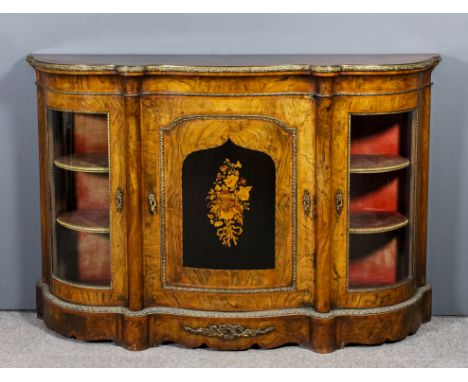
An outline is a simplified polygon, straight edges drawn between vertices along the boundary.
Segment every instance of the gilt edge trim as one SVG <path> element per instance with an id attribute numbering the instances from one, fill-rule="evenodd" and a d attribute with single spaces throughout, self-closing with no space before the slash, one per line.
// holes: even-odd
<path id="1" fill-rule="evenodd" d="M 39 70 L 74 72 L 93 72 L 98 73 L 105 72 L 109 72 L 117 74 L 134 73 L 197 73 L 201 74 L 208 73 L 300 73 L 308 74 L 313 73 L 370 72 L 385 72 L 408 71 L 424 70 L 437 65 L 441 60 L 439 55 L 434 56 L 429 59 L 417 62 L 400 64 L 351 64 L 329 65 L 314 65 L 302 64 L 280 65 L 252 66 L 196 66 L 174 65 L 127 65 L 105 64 L 94 65 L 80 64 L 63 64 L 51 63 L 38 60 L 32 55 L 28 55 L 26 60 L 34 69 Z"/>
<path id="2" fill-rule="evenodd" d="M 40 280 L 37 285 L 41 289 L 44 299 L 55 305 L 68 310 L 84 313 L 92 313 L 121 314 L 127 317 L 142 317 L 154 314 L 175 315 L 189 317 L 218 318 L 266 318 L 290 316 L 306 316 L 319 319 L 329 319 L 337 317 L 350 316 L 363 316 L 390 313 L 398 311 L 418 303 L 426 292 L 431 291 L 431 286 L 427 284 L 417 289 L 416 293 L 409 299 L 403 302 L 393 305 L 375 308 L 367 308 L 359 309 L 355 308 L 347 309 L 336 309 L 326 313 L 321 313 L 316 311 L 311 307 L 268 310 L 251 312 L 225 312 L 196 310 L 180 308 L 156 306 L 134 311 L 122 306 L 108 306 L 82 305 L 69 302 L 60 299 L 52 294 L 49 289 L 48 285 Z"/>

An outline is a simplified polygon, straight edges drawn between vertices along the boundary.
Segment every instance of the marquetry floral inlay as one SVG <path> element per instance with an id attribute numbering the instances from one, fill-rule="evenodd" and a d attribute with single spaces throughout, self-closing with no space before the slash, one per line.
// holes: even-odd
<path id="1" fill-rule="evenodd" d="M 211 224 L 216 228 L 216 234 L 223 246 L 231 247 L 231 244 L 237 245 L 239 236 L 243 233 L 244 211 L 251 209 L 249 203 L 251 186 L 247 186 L 247 180 L 240 176 L 240 169 L 243 167 L 239 161 L 233 162 L 226 158 L 220 167 L 212 187 L 209 191 L 207 198 L 209 211 L 207 215 Z"/>

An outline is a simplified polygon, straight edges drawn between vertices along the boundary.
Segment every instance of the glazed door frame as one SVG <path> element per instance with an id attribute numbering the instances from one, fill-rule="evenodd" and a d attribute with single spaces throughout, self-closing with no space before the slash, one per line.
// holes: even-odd
<path id="1" fill-rule="evenodd" d="M 145 305 L 182 306 L 197 309 L 235 310 L 237 306 L 253 310 L 280 307 L 294 307 L 311 304 L 313 300 L 313 274 L 314 226 L 311 205 L 314 195 L 313 114 L 313 99 L 301 97 L 243 97 L 221 98 L 196 96 L 186 97 L 145 96 L 142 100 L 142 117 L 143 189 L 142 200 L 144 220 L 145 286 Z M 167 216 L 166 184 L 172 180 L 165 172 L 172 165 L 164 162 L 169 157 L 177 167 L 171 177 L 177 177 L 177 182 L 170 184 L 180 188 L 180 167 L 185 154 L 181 156 L 165 151 L 172 132 L 180 138 L 184 128 L 187 132 L 192 128 L 195 133 L 211 129 L 221 135 L 214 137 L 201 137 L 208 143 L 206 147 L 220 146 L 228 137 L 235 143 L 265 152 L 273 157 L 275 164 L 284 168 L 277 173 L 276 189 L 284 197 L 291 198 L 286 210 L 291 217 L 285 219 L 275 201 L 275 220 L 289 220 L 289 231 L 285 249 L 292 249 L 279 255 L 275 247 L 275 264 L 279 258 L 282 270 L 233 270 L 185 269 L 182 265 L 182 253 L 177 254 L 177 260 L 171 260 L 171 254 L 166 255 L 165 246 L 171 234 L 164 229 Z M 269 146 L 272 142 L 281 143 L 281 135 L 291 144 L 286 150 L 291 162 L 283 163 L 286 158 L 276 145 Z M 290 177 L 284 186 L 279 185 L 278 178 L 282 171 Z M 148 194 L 153 194 L 156 201 L 153 214 L 150 209 Z M 262 140 L 255 141 L 255 133 L 251 136 L 251 130 L 264 135 Z M 196 279 L 207 281 L 208 286 L 196 285 Z M 276 235 L 275 242 L 282 247 L 281 238 Z M 176 237 L 182 231 L 175 229 Z M 247 126 L 242 133 L 242 124 Z M 300 147 L 308 147 L 308 152 Z M 278 223 L 275 230 L 278 234 Z"/>
<path id="2" fill-rule="evenodd" d="M 43 214 L 47 213 L 47 243 L 44 247 L 47 253 L 50 287 L 53 294 L 64 300 L 87 305 L 125 305 L 127 293 L 126 225 L 126 210 L 125 206 L 126 192 L 126 177 L 125 152 L 126 148 L 125 121 L 123 99 L 117 96 L 69 95 L 51 90 L 44 90 L 43 97 L 43 124 L 40 128 L 45 136 L 45 143 L 44 150 L 49 151 L 40 157 L 46 162 L 42 164 L 47 170 L 45 183 L 47 192 L 47 207 L 43 206 Z M 74 113 L 107 115 L 108 126 L 109 174 L 109 216 L 110 220 L 109 224 L 111 267 L 111 286 L 95 286 L 67 281 L 56 276 L 53 269 L 54 247 L 54 236 L 52 209 L 52 199 L 51 172 L 53 167 L 52 148 L 48 110 Z M 117 199 L 121 198 L 122 208 L 118 207 Z M 118 188 L 123 192 L 118 196 Z"/>
<path id="3" fill-rule="evenodd" d="M 332 306 L 339 308 L 368 308 L 396 304 L 409 298 L 416 292 L 416 263 L 418 259 L 418 242 L 417 237 L 419 209 L 418 205 L 419 195 L 419 152 L 420 124 L 422 109 L 420 99 L 422 90 L 392 95 L 367 95 L 337 97 L 334 102 L 333 123 L 335 127 L 334 132 L 332 150 L 332 193 L 331 198 L 334 202 L 333 211 L 333 238 L 331 247 L 332 263 Z M 412 124 L 411 181 L 409 228 L 409 265 L 408 276 L 392 285 L 375 287 L 357 288 L 350 289 L 348 285 L 349 281 L 349 215 L 350 193 L 349 183 L 350 179 L 349 170 L 350 163 L 351 115 L 369 115 L 396 114 L 405 112 L 412 112 Z M 339 200 L 338 193 L 343 197 Z"/>

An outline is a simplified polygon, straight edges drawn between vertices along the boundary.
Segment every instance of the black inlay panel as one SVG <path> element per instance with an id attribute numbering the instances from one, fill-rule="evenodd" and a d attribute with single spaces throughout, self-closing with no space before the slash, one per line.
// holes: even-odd
<path id="1" fill-rule="evenodd" d="M 182 171 L 183 225 L 183 265 L 187 267 L 217 269 L 273 269 L 275 265 L 275 165 L 272 159 L 265 153 L 240 147 L 229 140 L 224 144 L 217 148 L 198 151 L 190 154 L 184 161 Z M 239 161 L 243 167 L 239 169 L 239 176 L 246 179 L 246 186 L 251 186 L 249 202 L 249 210 L 243 210 L 243 231 L 238 237 L 237 245 L 224 246 L 216 234 L 217 230 L 211 223 L 207 216 L 210 212 L 207 197 L 220 169 L 226 159 L 234 163 Z"/>

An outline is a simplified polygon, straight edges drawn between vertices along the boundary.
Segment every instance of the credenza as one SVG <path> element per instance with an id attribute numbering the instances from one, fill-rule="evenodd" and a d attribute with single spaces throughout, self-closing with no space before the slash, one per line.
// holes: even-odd
<path id="1" fill-rule="evenodd" d="M 47 326 L 65 336 L 85 340 L 111 340 L 133 351 L 172 342 L 191 347 L 207 346 L 219 349 L 244 349 L 255 345 L 267 348 L 293 343 L 326 353 L 350 344 L 375 344 L 402 339 L 431 318 L 431 289 L 426 280 L 426 238 L 431 72 L 441 59 L 435 54 L 384 55 L 261 55 L 255 56 L 35 55 L 26 58 L 36 71 L 39 129 L 42 242 L 42 277 L 37 286 L 37 310 Z"/>

